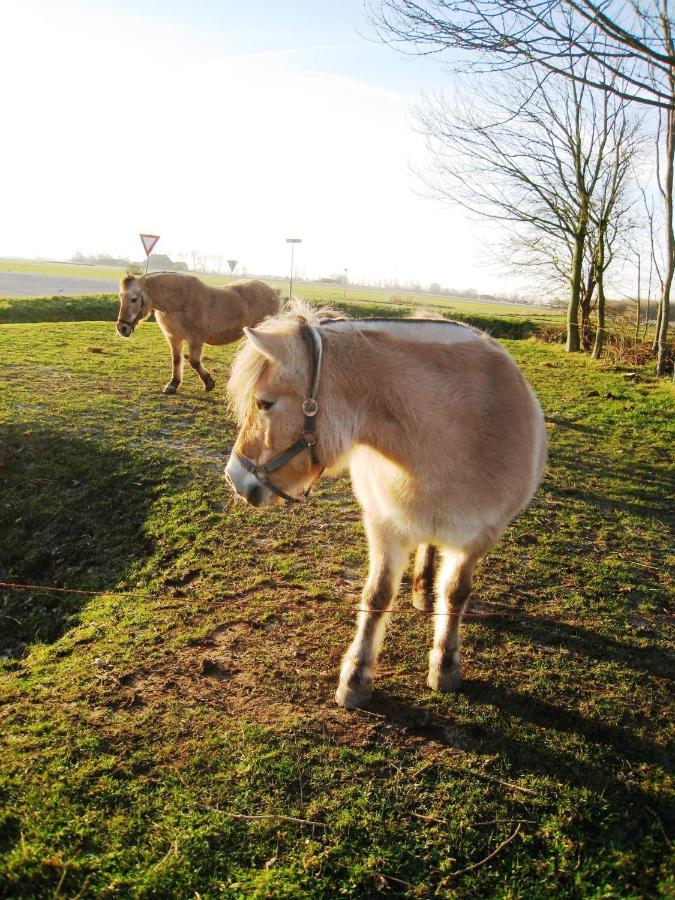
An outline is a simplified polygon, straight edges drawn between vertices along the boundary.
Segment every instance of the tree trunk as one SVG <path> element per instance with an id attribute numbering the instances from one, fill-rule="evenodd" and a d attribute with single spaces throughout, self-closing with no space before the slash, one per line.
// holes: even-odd
<path id="1" fill-rule="evenodd" d="M 639 254 L 637 255 L 638 267 L 637 294 L 636 328 L 635 329 L 635 345 L 637 346 L 639 340 L 639 336 L 641 320 L 641 258 Z"/>
<path id="2" fill-rule="evenodd" d="M 583 288 L 580 300 L 580 333 L 581 345 L 584 351 L 590 351 L 591 347 L 591 325 L 590 320 L 592 299 L 596 284 L 595 279 L 594 267 L 592 264 L 589 268 L 588 278 L 586 283 Z"/>
<path id="3" fill-rule="evenodd" d="M 675 238 L 673 218 L 673 183 L 675 156 L 675 106 L 671 106 L 667 113 L 666 144 L 665 199 L 666 253 L 666 264 L 660 310 L 660 321 L 656 336 L 657 350 L 657 375 L 665 375 L 668 362 L 668 351 L 667 336 L 669 324 L 670 308 L 670 293 L 675 267 Z"/>
<path id="4" fill-rule="evenodd" d="M 584 249 L 587 227 L 583 222 L 577 231 L 572 265 L 571 282 L 571 293 L 567 317 L 567 333 L 566 352 L 576 352 L 580 351 L 579 304 L 581 291 L 582 269 Z"/>
<path id="5" fill-rule="evenodd" d="M 605 304 L 604 281 L 604 239 L 603 226 L 601 226 L 599 232 L 596 262 L 596 276 L 598 288 L 598 300 L 597 309 L 598 323 L 592 355 L 592 359 L 599 359 L 601 354 L 604 342 L 605 326 Z"/>
<path id="6" fill-rule="evenodd" d="M 658 348 L 659 335 L 660 331 L 662 311 L 662 307 L 660 303 L 656 312 L 656 319 L 655 332 L 652 347 L 652 351 L 656 352 Z"/>

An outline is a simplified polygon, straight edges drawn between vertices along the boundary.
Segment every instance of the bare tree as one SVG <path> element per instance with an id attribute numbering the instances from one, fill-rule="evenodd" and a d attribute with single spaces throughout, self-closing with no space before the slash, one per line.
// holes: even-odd
<path id="1" fill-rule="evenodd" d="M 551 72 L 587 82 L 590 86 L 614 93 L 626 99 L 669 110 L 673 104 L 672 80 L 675 57 L 672 40 L 673 23 L 667 0 L 470 0 L 370 0 L 371 18 L 383 41 L 420 54 L 438 54 L 454 48 L 471 53 L 468 63 L 474 71 L 491 71 L 496 67 L 509 69 L 533 62 Z M 599 66 L 582 74 L 567 64 L 570 55 L 576 62 L 593 61 Z"/>
<path id="2" fill-rule="evenodd" d="M 673 106 L 667 111 L 665 116 L 659 111 L 656 148 L 657 180 L 658 186 L 663 202 L 665 234 L 664 247 L 665 259 L 663 274 L 659 273 L 662 287 L 661 301 L 657 315 L 657 323 L 655 337 L 655 347 L 657 354 L 657 372 L 661 375 L 665 374 L 666 366 L 667 339 L 670 317 L 670 294 L 675 273 L 675 241 L 673 195 L 674 170 L 675 166 L 675 67 L 671 72 L 671 83 L 673 91 Z M 671 33 L 669 46 L 673 51 L 673 41 Z"/>
<path id="3" fill-rule="evenodd" d="M 632 188 L 633 182 L 631 177 L 636 158 L 642 139 L 635 125 L 624 119 L 615 123 L 610 158 L 601 175 L 601 182 L 591 203 L 591 218 L 594 234 L 594 247 L 593 258 L 594 278 L 597 285 L 597 314 L 598 322 L 592 356 L 597 359 L 602 351 L 605 335 L 605 274 L 613 259 L 618 245 L 625 245 L 636 222 L 633 210 L 635 206 L 635 192 Z"/>
<path id="4" fill-rule="evenodd" d="M 642 183 L 640 189 L 643 207 L 643 213 L 646 225 L 645 233 L 648 237 L 649 271 L 647 297 L 647 308 L 645 318 L 645 329 L 644 333 L 646 338 L 649 325 L 649 313 L 654 273 L 660 289 L 659 293 L 663 297 L 664 289 L 664 274 L 665 269 L 663 249 L 657 238 L 657 232 L 663 234 L 662 220 L 663 216 L 663 209 L 657 209 L 654 196 L 649 194 Z M 662 308 L 658 303 L 656 310 L 656 325 L 652 348 L 655 353 L 658 348 Z M 656 144 L 656 158 L 657 164 L 656 179 L 661 195 L 660 174 L 658 163 L 661 143 L 659 127 L 657 131 Z"/>
<path id="5" fill-rule="evenodd" d="M 567 350 L 576 352 L 581 346 L 579 312 L 586 313 L 586 329 L 591 298 L 613 255 L 606 252 L 609 235 L 612 248 L 619 234 L 618 221 L 612 228 L 612 217 L 625 222 L 626 207 L 618 203 L 630 176 L 630 165 L 639 144 L 639 122 L 626 116 L 626 102 L 608 94 L 598 94 L 584 83 L 541 74 L 532 66 L 515 76 L 501 75 L 498 87 L 484 84 L 451 105 L 442 95 L 427 101 L 418 112 L 418 120 L 427 136 L 432 166 L 421 175 L 428 190 L 435 196 L 459 204 L 476 215 L 499 222 L 507 232 L 512 262 L 565 277 L 569 287 Z M 603 263 L 598 267 L 597 251 L 589 255 L 589 241 L 592 233 L 603 251 Z M 586 277 L 583 271 L 585 259 L 588 263 Z"/>
<path id="6" fill-rule="evenodd" d="M 663 163 L 664 241 L 666 259 L 660 308 L 660 324 L 657 335 L 658 355 L 657 372 L 665 373 L 671 288 L 675 269 L 675 234 L 673 224 L 673 175 L 675 164 L 675 27 L 670 0 L 470 0 L 370 0 L 371 16 L 382 39 L 416 54 L 446 54 L 453 50 L 452 65 L 480 71 L 515 68 L 528 63 L 630 101 L 661 110 L 665 118 Z M 569 62 L 570 56 L 577 63 L 587 60 L 593 64 L 584 71 Z M 458 61 L 456 50 L 469 53 Z"/>

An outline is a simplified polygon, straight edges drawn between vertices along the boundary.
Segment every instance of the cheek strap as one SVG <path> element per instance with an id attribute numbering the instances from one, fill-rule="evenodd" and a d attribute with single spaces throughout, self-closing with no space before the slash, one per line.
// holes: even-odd
<path id="1" fill-rule="evenodd" d="M 254 476 L 259 482 L 288 503 L 299 503 L 300 499 L 289 495 L 270 481 L 269 476 L 303 451 L 308 450 L 313 464 L 318 465 L 319 461 L 316 449 L 318 438 L 316 431 L 316 417 L 319 408 L 316 398 L 321 368 L 323 346 L 321 337 L 317 328 L 303 324 L 300 328 L 300 334 L 306 346 L 310 363 L 310 379 L 308 396 L 303 402 L 302 407 L 305 418 L 303 429 L 299 438 L 289 447 L 267 463 L 258 465 L 235 451 L 236 457 L 245 470 Z"/>
<path id="2" fill-rule="evenodd" d="M 139 313 L 133 321 L 123 320 L 125 319 L 118 318 L 117 323 L 119 323 L 127 325 L 134 329 L 145 313 L 146 306 L 145 301 L 145 295 L 143 292 L 141 295 L 141 307 Z"/>

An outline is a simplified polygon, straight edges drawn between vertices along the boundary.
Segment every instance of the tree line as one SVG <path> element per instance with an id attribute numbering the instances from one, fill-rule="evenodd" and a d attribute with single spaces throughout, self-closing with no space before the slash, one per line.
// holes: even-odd
<path id="1" fill-rule="evenodd" d="M 606 333 L 606 286 L 608 269 L 616 262 L 633 256 L 661 288 L 653 350 L 659 375 L 670 366 L 668 332 L 675 257 L 673 186 L 675 148 L 675 53 L 673 0 L 422 0 L 370 0 L 370 15 L 382 39 L 411 53 L 440 56 L 456 75 L 452 90 L 425 98 L 415 113 L 427 140 L 431 164 L 420 174 L 429 192 L 499 225 L 500 238 L 487 250 L 514 270 L 526 268 L 543 279 L 563 281 L 568 291 L 566 350 L 601 354 Z"/>

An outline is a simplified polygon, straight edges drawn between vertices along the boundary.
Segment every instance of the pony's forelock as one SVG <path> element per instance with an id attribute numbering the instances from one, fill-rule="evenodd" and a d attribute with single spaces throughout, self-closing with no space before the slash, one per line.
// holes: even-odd
<path id="1" fill-rule="evenodd" d="M 254 347 L 247 339 L 238 351 L 232 366 L 227 388 L 229 397 L 229 405 L 239 425 L 243 425 L 250 407 L 255 386 L 266 367 L 269 360 Z"/>
<path id="2" fill-rule="evenodd" d="M 246 339 L 238 351 L 233 364 L 228 384 L 228 391 L 231 409 L 240 425 L 244 423 L 253 398 L 255 386 L 265 370 L 269 360 Z M 342 316 L 330 307 L 317 308 L 303 300 L 294 297 L 285 303 L 278 315 L 267 317 L 254 330 L 282 336 L 298 335 L 299 326 L 305 324 L 317 326 L 324 318 L 337 318 Z"/>

